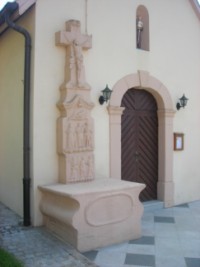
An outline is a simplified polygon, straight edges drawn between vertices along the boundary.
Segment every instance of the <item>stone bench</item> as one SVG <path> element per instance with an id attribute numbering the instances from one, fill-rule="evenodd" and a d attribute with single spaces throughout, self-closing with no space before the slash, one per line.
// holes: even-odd
<path id="1" fill-rule="evenodd" d="M 77 249 L 82 252 L 88 251 L 100 247 L 139 238 L 141 237 L 141 217 L 143 213 L 143 206 L 139 200 L 139 195 L 146 185 L 142 184 L 129 182 L 116 179 L 106 178 L 108 179 L 99 179 L 88 182 L 73 184 L 57 184 L 38 187 L 42 191 L 41 211 L 44 216 L 44 223 L 49 229 L 64 240 L 68 242 Z"/>

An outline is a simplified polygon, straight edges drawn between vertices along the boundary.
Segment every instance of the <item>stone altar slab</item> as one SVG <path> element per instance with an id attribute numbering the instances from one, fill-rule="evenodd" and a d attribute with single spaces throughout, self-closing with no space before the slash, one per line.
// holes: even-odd
<path id="1" fill-rule="evenodd" d="M 45 219 L 45 225 L 53 232 L 64 240 L 68 242 L 77 249 L 82 252 L 92 250 L 96 248 L 139 238 L 141 237 L 141 217 L 143 213 L 143 206 L 139 200 L 139 193 L 145 188 L 145 184 L 134 183 L 115 179 L 108 178 L 75 184 L 57 184 L 45 186 L 39 186 L 42 193 L 41 210 Z"/>

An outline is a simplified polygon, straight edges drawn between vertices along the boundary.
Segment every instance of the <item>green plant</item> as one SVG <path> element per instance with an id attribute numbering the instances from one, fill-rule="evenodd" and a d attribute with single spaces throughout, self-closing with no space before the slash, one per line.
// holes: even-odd
<path id="1" fill-rule="evenodd" d="M 0 267 L 23 267 L 23 264 L 10 253 L 1 248 L 0 249 Z"/>

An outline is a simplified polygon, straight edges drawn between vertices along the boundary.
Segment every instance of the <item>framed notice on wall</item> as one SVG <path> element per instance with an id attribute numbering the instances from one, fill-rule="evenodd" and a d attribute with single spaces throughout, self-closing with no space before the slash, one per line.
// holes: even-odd
<path id="1" fill-rule="evenodd" d="M 174 150 L 176 151 L 180 151 L 184 149 L 184 134 L 182 133 L 174 133 Z"/>

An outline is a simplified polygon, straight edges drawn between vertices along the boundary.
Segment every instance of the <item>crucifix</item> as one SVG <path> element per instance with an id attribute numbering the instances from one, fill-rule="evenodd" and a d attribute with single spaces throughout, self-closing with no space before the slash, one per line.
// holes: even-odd
<path id="1" fill-rule="evenodd" d="M 61 31 L 56 33 L 56 45 L 60 45 L 64 46 L 69 47 L 70 51 L 69 67 L 70 73 L 69 80 L 67 84 L 68 89 L 69 88 L 88 88 L 89 86 L 86 82 L 84 66 L 83 61 L 82 49 L 86 50 L 92 47 L 92 36 L 87 34 L 81 34 L 80 27 L 80 21 L 76 20 L 70 20 L 66 22 L 66 31 Z"/>

